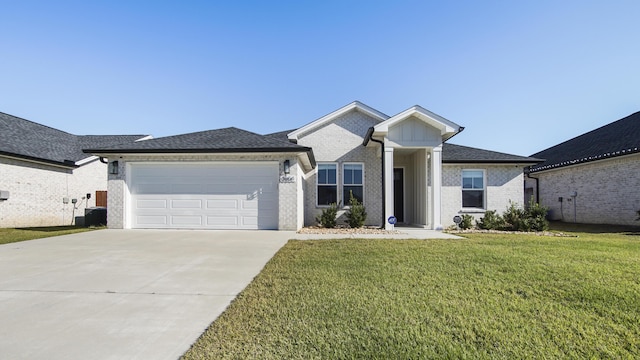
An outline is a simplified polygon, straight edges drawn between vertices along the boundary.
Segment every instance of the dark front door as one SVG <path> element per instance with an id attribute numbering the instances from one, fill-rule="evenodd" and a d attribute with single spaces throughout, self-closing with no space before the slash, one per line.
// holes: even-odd
<path id="1" fill-rule="evenodd" d="M 394 215 L 396 218 L 398 223 L 404 223 L 404 169 L 400 168 L 393 168 L 393 177 L 394 199 Z"/>

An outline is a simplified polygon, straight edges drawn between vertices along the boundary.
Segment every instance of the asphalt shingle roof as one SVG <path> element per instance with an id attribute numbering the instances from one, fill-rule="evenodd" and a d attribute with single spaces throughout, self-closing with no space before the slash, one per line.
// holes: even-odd
<path id="1" fill-rule="evenodd" d="M 536 163 L 542 161 L 540 159 L 509 154 L 487 150 L 470 147 L 447 143 L 443 143 L 442 159 L 443 163 Z"/>
<path id="2" fill-rule="evenodd" d="M 124 145 L 112 146 L 92 147 L 85 149 L 85 152 L 98 153 L 165 153 L 188 152 L 278 152 L 309 151 L 310 149 L 278 138 L 258 134 L 233 127 L 157 138 Z"/>
<path id="3" fill-rule="evenodd" d="M 559 144 L 534 154 L 530 156 L 545 159 L 544 162 L 530 167 L 529 172 L 535 172 L 615 157 L 640 152 L 640 111 L 628 116 Z"/>
<path id="4" fill-rule="evenodd" d="M 0 154 L 22 158 L 60 164 L 67 166 L 74 166 L 76 162 L 90 156 L 82 151 L 84 147 L 96 144 L 109 145 L 124 143 L 130 143 L 146 135 L 89 135 L 83 136 L 75 135 L 24 119 L 0 112 Z"/>

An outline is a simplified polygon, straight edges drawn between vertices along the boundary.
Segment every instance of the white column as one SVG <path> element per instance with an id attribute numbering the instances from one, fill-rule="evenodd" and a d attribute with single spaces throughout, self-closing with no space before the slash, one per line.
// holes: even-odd
<path id="1" fill-rule="evenodd" d="M 432 149 L 431 165 L 432 187 L 432 196 L 433 202 L 432 221 L 433 229 L 438 230 L 443 230 L 441 215 L 442 217 L 442 201 L 441 197 L 442 189 L 442 146 L 439 146 Z"/>
<path id="2" fill-rule="evenodd" d="M 393 171 L 394 163 L 393 159 L 394 149 L 391 147 L 385 147 L 384 154 L 384 164 L 385 193 L 385 209 L 384 226 L 385 230 L 394 230 L 394 225 L 388 223 L 388 218 L 394 214 L 394 186 Z"/>

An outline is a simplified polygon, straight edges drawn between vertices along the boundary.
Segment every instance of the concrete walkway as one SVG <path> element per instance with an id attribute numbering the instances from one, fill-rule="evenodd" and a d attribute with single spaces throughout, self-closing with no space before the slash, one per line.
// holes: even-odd
<path id="1" fill-rule="evenodd" d="M 290 239 L 328 239 L 349 237 L 344 235 L 306 235 L 293 232 L 264 231 L 114 230 L 102 230 L 71 235 L 0 245 L 0 359 L 178 359 L 262 269 L 268 260 Z M 383 238 L 406 239 L 458 238 L 441 232 L 401 227 L 402 234 L 386 235 L 353 235 L 354 238 Z"/>
<path id="2" fill-rule="evenodd" d="M 207 327 L 252 280 L 261 270 L 269 259 L 286 243 L 293 233 L 272 231 L 191 231 L 101 230 L 92 232 L 0 245 L 0 359 L 178 359 Z"/>
<path id="3" fill-rule="evenodd" d="M 342 239 L 346 238 L 359 239 L 461 239 L 461 237 L 455 235 L 444 233 L 440 231 L 422 229 L 418 228 L 404 227 L 397 227 L 398 234 L 300 234 L 296 233 L 291 236 L 291 239 L 303 240 L 328 239 Z"/>

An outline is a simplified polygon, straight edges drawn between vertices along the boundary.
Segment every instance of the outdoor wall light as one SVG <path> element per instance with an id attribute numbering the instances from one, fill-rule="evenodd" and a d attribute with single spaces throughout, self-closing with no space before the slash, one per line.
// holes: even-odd
<path id="1" fill-rule="evenodd" d="M 286 174 L 290 174 L 290 162 L 289 160 L 285 160 L 283 166 L 285 175 Z"/>
<path id="2" fill-rule="evenodd" d="M 113 174 L 115 175 L 119 173 L 119 165 L 118 161 L 114 161 L 110 163 L 109 164 L 109 174 Z"/>

